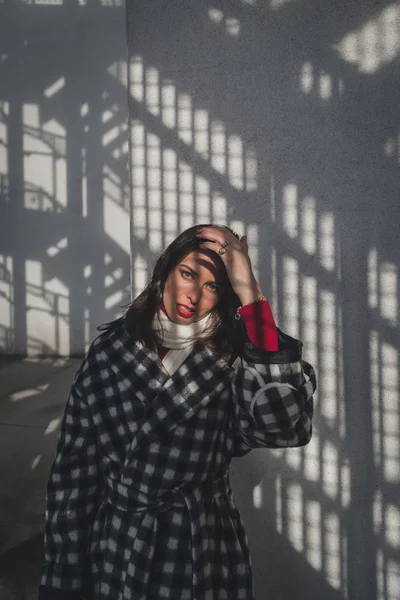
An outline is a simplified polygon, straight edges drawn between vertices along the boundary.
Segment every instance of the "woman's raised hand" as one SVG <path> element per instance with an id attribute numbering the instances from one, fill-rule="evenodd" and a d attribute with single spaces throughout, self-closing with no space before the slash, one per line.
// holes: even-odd
<path id="1" fill-rule="evenodd" d="M 200 247 L 206 249 L 213 251 L 219 256 L 224 264 L 229 279 L 233 289 L 238 296 L 243 305 L 257 300 L 262 294 L 261 290 L 256 280 L 252 270 L 251 261 L 248 252 L 247 238 L 244 235 L 239 241 L 236 237 L 230 230 L 221 226 L 212 225 L 201 228 L 198 228 L 196 233 L 197 237 L 204 240 L 200 242 Z"/>

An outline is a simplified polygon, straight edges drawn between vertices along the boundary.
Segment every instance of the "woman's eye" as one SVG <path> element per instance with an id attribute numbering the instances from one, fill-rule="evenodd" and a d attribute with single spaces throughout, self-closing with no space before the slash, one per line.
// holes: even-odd
<path id="1" fill-rule="evenodd" d="M 209 284 L 209 287 L 214 293 L 218 293 L 218 289 L 215 285 L 211 284 Z"/>
<path id="2" fill-rule="evenodd" d="M 186 271 L 182 270 L 181 273 L 184 278 L 191 278 L 192 275 L 191 274 L 189 271 Z"/>

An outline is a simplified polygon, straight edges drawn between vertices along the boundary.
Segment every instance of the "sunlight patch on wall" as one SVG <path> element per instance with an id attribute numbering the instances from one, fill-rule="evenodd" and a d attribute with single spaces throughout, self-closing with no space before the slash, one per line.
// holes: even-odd
<path id="1" fill-rule="evenodd" d="M 120 307 L 123 303 L 125 299 L 125 290 L 121 289 L 121 284 L 123 288 L 124 269 L 121 267 L 117 267 L 106 275 L 104 279 L 104 286 L 106 294 L 105 301 L 105 306 L 106 310 Z"/>
<path id="2" fill-rule="evenodd" d="M 343 338 L 342 315 L 339 302 L 340 282 L 336 225 L 333 213 L 321 210 L 318 199 L 308 194 L 295 182 L 286 183 L 279 188 L 272 177 L 271 184 L 271 222 L 284 233 L 278 235 L 271 257 L 272 283 L 279 317 L 284 331 L 304 342 L 304 358 L 316 367 L 319 388 L 315 396 L 316 416 L 313 427 L 313 437 L 309 445 L 304 448 L 286 450 L 282 458 L 290 472 L 289 478 L 282 477 L 276 495 L 277 528 L 288 537 L 293 547 L 304 555 L 311 566 L 322 573 L 330 585 L 347 597 L 347 584 L 346 527 L 340 517 L 343 510 L 349 507 L 351 500 L 351 477 L 350 464 L 341 444 L 346 435 L 343 374 Z M 317 275 L 321 268 L 327 273 L 325 279 Z M 306 480 L 311 486 L 303 485 Z M 285 522 L 288 528 L 285 533 Z"/>
<path id="3" fill-rule="evenodd" d="M 104 195 L 111 201 L 125 210 L 128 218 L 130 208 L 129 185 L 114 171 L 107 165 L 103 165 L 103 187 Z"/>
<path id="4" fill-rule="evenodd" d="M 220 121 L 212 121 L 211 124 L 210 136 L 211 146 L 211 165 L 216 171 L 223 175 L 226 173 L 227 152 L 226 143 L 226 136 L 224 123 Z"/>
<path id="5" fill-rule="evenodd" d="M 84 336 L 85 352 L 87 352 L 90 346 L 91 341 L 90 322 L 90 311 L 88 307 L 84 308 Z"/>
<path id="6" fill-rule="evenodd" d="M 32 356 L 40 354 L 53 354 L 68 355 L 70 349 L 69 314 L 69 291 L 57 277 L 46 281 L 44 267 L 39 261 L 25 260 L 27 318 L 28 356 Z"/>
<path id="7" fill-rule="evenodd" d="M 48 248 L 47 247 L 46 254 L 51 257 L 57 256 L 62 250 L 64 250 L 68 245 L 68 238 L 64 237 L 56 243 Z"/>
<path id="8" fill-rule="evenodd" d="M 227 224 L 229 213 L 228 199 L 217 190 L 212 189 L 208 180 L 197 173 L 197 169 L 188 163 L 179 159 L 176 151 L 166 146 L 156 134 L 149 132 L 139 120 L 131 120 L 132 153 L 131 158 L 132 178 L 132 249 L 136 247 L 138 240 L 147 240 L 149 251 L 157 255 L 182 231 L 198 223 L 212 223 Z M 257 256 L 254 260 L 257 269 Z"/>
<path id="9" fill-rule="evenodd" d="M 236 17 L 230 16 L 225 15 L 223 11 L 215 7 L 209 7 L 208 14 L 210 21 L 216 25 L 220 26 L 224 29 L 226 34 L 235 37 L 239 36 L 241 29 L 241 25 L 240 21 Z"/>
<path id="10" fill-rule="evenodd" d="M 160 85 L 159 74 L 158 69 L 152 67 L 148 67 L 145 72 L 145 80 L 146 102 L 146 106 L 149 112 L 155 116 L 158 116 L 160 113 Z"/>
<path id="11" fill-rule="evenodd" d="M 59 92 L 65 87 L 65 77 L 60 77 L 44 90 L 44 96 L 49 99 L 56 95 Z"/>
<path id="12" fill-rule="evenodd" d="M 128 64 L 126 60 L 120 60 L 113 63 L 108 67 L 107 72 L 114 77 L 119 80 L 119 81 L 124 87 L 128 87 Z"/>
<path id="13" fill-rule="evenodd" d="M 258 162 L 257 155 L 255 149 L 248 147 L 245 151 L 244 167 L 245 169 L 245 180 L 244 189 L 249 192 L 256 190 L 258 187 L 258 180 L 257 182 L 258 174 Z"/>
<path id="14" fill-rule="evenodd" d="M 162 186 L 164 191 L 164 218 L 165 244 L 167 245 L 173 241 L 177 235 L 179 226 L 178 221 L 178 193 L 177 189 L 178 183 L 178 171 L 177 167 L 178 163 L 176 154 L 172 149 L 166 148 L 163 151 L 163 163 L 164 165 Z M 207 200 L 209 204 L 209 188 L 207 180 L 201 178 L 197 178 L 196 183 L 196 193 L 199 198 L 200 211 L 203 207 L 206 215 L 207 213 Z"/>
<path id="15" fill-rule="evenodd" d="M 380 341 L 378 331 L 372 330 L 370 334 L 371 380 L 372 412 L 373 434 L 375 465 L 377 469 L 382 469 L 385 479 L 393 483 L 400 483 L 400 449 L 399 445 L 400 427 L 400 416 L 397 399 L 399 390 L 398 373 L 398 354 L 396 349 L 391 346 Z"/>
<path id="16" fill-rule="evenodd" d="M 126 297 L 124 291 L 125 290 L 118 290 L 116 291 L 110 295 L 105 298 L 104 305 L 106 310 L 110 310 L 113 308 L 120 308 L 123 303 Z"/>
<path id="17" fill-rule="evenodd" d="M 13 266 L 13 261 L 12 256 L 0 255 L 0 353 L 7 353 L 12 350 L 13 340 L 14 314 Z"/>
<path id="18" fill-rule="evenodd" d="M 244 221 L 234 219 L 230 221 L 227 216 L 227 221 L 221 221 L 221 224 L 229 226 L 234 232 L 238 234 L 240 238 L 246 234 L 247 238 L 248 250 L 254 274 L 258 281 L 260 274 L 259 269 L 259 250 L 260 246 L 259 231 L 259 225 L 254 223 L 247 223 Z"/>
<path id="19" fill-rule="evenodd" d="M 6 102 L 0 102 L 0 201 L 5 201 L 8 197 L 8 128 L 7 124 L 9 112 L 9 104 Z"/>
<path id="20" fill-rule="evenodd" d="M 149 273 L 148 266 L 146 261 L 140 254 L 136 253 L 133 258 L 132 265 L 132 280 L 133 298 L 136 298 L 144 289 L 148 279 Z"/>
<path id="21" fill-rule="evenodd" d="M 183 162 L 179 162 L 178 179 L 178 212 L 180 219 L 181 230 L 189 228 L 195 224 L 195 199 L 193 191 L 194 187 L 194 180 L 193 167 Z"/>
<path id="22" fill-rule="evenodd" d="M 322 567 L 322 555 L 321 551 L 322 541 L 322 515 L 321 504 L 317 501 L 307 501 L 305 508 L 305 513 L 307 526 L 305 534 L 306 536 L 306 549 L 305 554 L 308 562 L 316 571 L 321 571 Z"/>
<path id="23" fill-rule="evenodd" d="M 341 587 L 342 568 L 341 561 L 341 531 L 339 514 L 331 513 L 324 517 L 323 525 L 325 544 L 324 552 L 325 556 L 325 576 L 329 584 L 334 588 L 339 590 Z"/>
<path id="24" fill-rule="evenodd" d="M 67 170 L 66 161 L 66 149 L 65 130 L 55 119 L 43 124 L 40 120 L 39 105 L 25 104 L 23 110 L 24 136 L 23 140 L 24 162 L 25 197 L 25 208 L 47 212 L 60 212 L 67 206 L 66 174 Z"/>
<path id="25" fill-rule="evenodd" d="M 387 261 L 383 261 L 379 259 L 377 248 L 372 248 L 368 257 L 368 288 L 369 292 L 368 301 L 371 309 L 376 309 L 380 317 L 390 326 L 395 327 L 399 324 L 398 273 L 398 269 L 395 264 Z"/>
<path id="26" fill-rule="evenodd" d="M 218 224 L 225 224 L 227 221 L 228 206 L 228 202 L 226 198 L 219 192 L 213 191 L 211 199 L 211 217 L 210 222 Z"/>
<path id="27" fill-rule="evenodd" d="M 378 252 L 376 248 L 371 248 L 368 258 L 368 291 L 369 289 L 368 300 L 369 306 L 372 310 L 378 307 L 379 290 L 378 283 Z"/>
<path id="28" fill-rule="evenodd" d="M 372 317 L 377 325 L 371 330 L 369 339 L 373 440 L 374 467 L 377 473 L 381 489 L 375 491 L 373 503 L 374 531 L 377 541 L 377 552 L 376 556 L 377 574 L 378 600 L 398 600 L 400 587 L 400 566 L 393 558 L 393 554 L 398 552 L 400 545 L 400 511 L 397 490 L 400 480 L 400 410 L 399 405 L 400 381 L 400 356 L 396 341 L 399 321 L 398 292 L 398 268 L 394 263 L 381 259 L 377 248 L 372 248 L 368 257 L 368 299 Z"/>
<path id="29" fill-rule="evenodd" d="M 302 208 L 300 216 L 300 242 L 305 251 L 312 255 L 315 255 L 317 247 L 317 227 L 316 204 L 315 198 L 309 197 L 305 197 L 302 202 Z"/>
<path id="30" fill-rule="evenodd" d="M 24 5 L 25 4 L 43 6 L 43 5 L 54 6 L 61 6 L 64 2 L 64 0 L 23 0 Z"/>
<path id="31" fill-rule="evenodd" d="M 380 312 L 383 319 L 393 326 L 397 326 L 399 324 L 398 297 L 398 281 L 397 266 L 394 264 L 387 261 L 382 261 L 380 268 L 380 288 L 381 292 L 380 305 Z"/>
<path id="32" fill-rule="evenodd" d="M 345 35 L 339 42 L 334 45 L 334 48 L 345 61 L 356 65 L 361 73 L 371 74 L 376 72 L 385 65 L 393 61 L 400 54 L 400 4 L 396 2 L 382 9 L 379 15 L 369 20 L 359 28 Z"/>
<path id="33" fill-rule="evenodd" d="M 341 95 L 344 91 L 344 82 L 342 78 L 333 75 L 329 73 L 323 68 L 314 66 L 312 62 L 306 61 L 301 65 L 299 80 L 301 90 L 306 94 L 314 94 L 322 100 L 325 101 L 331 100 L 333 96 Z"/>
<path id="34" fill-rule="evenodd" d="M 328 440 L 325 440 L 322 445 L 322 470 L 321 477 L 323 490 L 326 496 L 334 500 L 338 497 L 339 489 L 339 463 L 338 450 L 337 446 Z"/>
<path id="35" fill-rule="evenodd" d="M 288 236 L 294 239 L 297 238 L 298 232 L 298 207 L 297 186 L 293 184 L 288 184 L 283 187 L 282 201 L 283 203 L 283 226 Z"/>
<path id="36" fill-rule="evenodd" d="M 315 198 L 308 196 L 303 197 L 299 196 L 298 185 L 290 183 L 283 186 L 282 191 L 282 225 L 283 229 L 291 239 L 298 240 L 302 248 L 310 255 L 318 255 L 320 264 L 328 271 L 333 271 L 337 268 L 336 251 L 336 237 L 334 217 L 333 213 L 329 212 L 320 212 L 317 215 L 317 203 Z"/>
<path id="37" fill-rule="evenodd" d="M 226 20 L 226 33 L 231 36 L 235 37 L 239 36 L 241 29 L 241 25 L 240 20 L 234 17 L 228 17 Z"/>
<path id="38" fill-rule="evenodd" d="M 334 293 L 327 290 L 321 290 L 319 297 L 320 311 L 320 325 L 322 329 L 320 356 L 319 378 L 320 382 L 319 391 L 320 410 L 326 422 L 332 427 L 337 425 L 339 408 L 337 401 L 338 396 L 337 383 L 337 375 L 336 370 L 331 366 L 337 364 L 337 354 L 338 350 L 336 300 Z"/>
<path id="39" fill-rule="evenodd" d="M 400 133 L 396 135 L 389 137 L 385 143 L 384 148 L 384 153 L 388 158 L 393 160 L 400 165 Z"/>
<path id="40" fill-rule="evenodd" d="M 210 148 L 209 121 L 209 117 L 208 112 L 204 109 L 196 109 L 193 116 L 194 130 L 194 148 L 197 153 L 206 160 L 209 160 L 210 154 Z"/>
<path id="41" fill-rule="evenodd" d="M 399 600 L 400 596 L 399 592 L 400 588 L 400 567 L 399 562 L 392 558 L 386 559 L 385 558 L 383 549 L 379 549 L 377 553 L 377 586 L 378 596 L 377 600 Z"/>
<path id="42" fill-rule="evenodd" d="M 85 218 L 88 216 L 88 189 L 87 166 L 87 152 L 86 147 L 82 147 L 81 152 L 82 170 L 81 181 L 82 217 Z"/>
<path id="43" fill-rule="evenodd" d="M 101 2 L 101 6 L 106 7 L 120 7 L 124 6 L 124 0 L 100 0 Z"/>
<path id="44" fill-rule="evenodd" d="M 280 9 L 287 6 L 287 5 L 292 4 L 296 0 L 270 0 L 270 5 L 271 9 L 275 10 L 279 10 Z"/>
<path id="45" fill-rule="evenodd" d="M 319 227 L 320 231 L 320 261 L 323 267 L 330 271 L 334 270 L 336 266 L 335 253 L 335 226 L 333 213 L 328 212 L 321 215 Z"/>
<path id="46" fill-rule="evenodd" d="M 103 225 L 105 234 L 109 236 L 116 244 L 121 249 L 128 255 L 130 254 L 129 229 L 129 219 L 125 207 L 118 204 L 109 196 L 105 194 L 103 207 L 104 211 L 104 216 Z"/>
<path id="47" fill-rule="evenodd" d="M 399 506 L 391 504 L 387 504 L 385 512 L 385 535 L 386 541 L 389 547 L 396 551 L 400 550 L 400 510 Z"/>
<path id="48" fill-rule="evenodd" d="M 234 133 L 227 133 L 224 122 L 211 118 L 205 109 L 196 107 L 194 101 L 190 95 L 177 89 L 176 84 L 169 78 L 162 77 L 158 69 L 153 66 L 146 66 L 141 56 L 133 56 L 129 65 L 129 86 L 131 97 L 143 104 L 152 116 L 159 118 L 164 126 L 175 133 L 181 141 L 195 150 L 197 154 L 211 165 L 215 172 L 226 177 L 233 188 L 240 190 L 252 191 L 257 188 L 257 157 L 253 148 L 246 146 L 240 136 Z M 140 142 L 136 144 L 134 135 L 132 135 L 133 154 Z M 165 141 L 164 145 L 170 145 L 171 141 Z M 135 126 L 140 124 L 136 121 Z"/>
<path id="49" fill-rule="evenodd" d="M 389 344 L 379 340 L 378 333 L 372 330 L 370 338 L 371 367 L 373 404 L 374 451 L 376 465 L 382 469 L 385 480 L 393 484 L 400 484 L 400 411 L 398 402 L 399 388 L 399 355 L 398 350 Z"/>
<path id="50" fill-rule="evenodd" d="M 149 133 L 147 136 L 147 150 L 146 163 L 147 167 L 146 171 L 147 177 L 147 209 L 148 239 L 149 247 L 152 252 L 160 253 L 163 247 L 162 230 L 162 162 L 161 143 L 159 137 Z M 181 187 L 183 185 L 181 180 Z M 181 196 L 181 203 L 183 201 Z"/>
<path id="51" fill-rule="evenodd" d="M 144 102 L 144 64 L 142 58 L 139 56 L 134 56 L 130 58 L 129 67 L 129 87 L 131 96 L 140 102 Z"/>
<path id="52" fill-rule="evenodd" d="M 290 335 L 294 337 L 299 337 L 299 330 L 300 326 L 299 319 L 299 267 L 297 259 L 289 256 L 285 256 L 282 263 L 283 275 L 282 289 L 283 295 L 284 327 L 286 331 L 290 332 Z"/>

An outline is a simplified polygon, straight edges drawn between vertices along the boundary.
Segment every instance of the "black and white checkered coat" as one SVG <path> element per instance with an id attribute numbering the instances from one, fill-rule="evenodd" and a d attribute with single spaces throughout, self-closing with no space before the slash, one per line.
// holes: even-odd
<path id="1" fill-rule="evenodd" d="M 85 597 L 100 600 L 253 600 L 255 596 L 246 534 L 228 482 L 231 457 L 244 455 L 253 448 L 298 446 L 307 444 L 311 437 L 312 395 L 316 385 L 313 369 L 301 360 L 301 343 L 279 332 L 280 350 L 276 353 L 257 350 L 248 342 L 242 355 L 233 366 L 221 359 L 217 360 L 208 348 L 192 353 L 172 376 L 167 373 L 155 352 L 130 339 L 121 320 L 95 340 L 76 375 L 63 418 L 57 452 L 48 483 L 45 534 L 45 561 L 39 595 L 40 600 L 71 600 Z"/>

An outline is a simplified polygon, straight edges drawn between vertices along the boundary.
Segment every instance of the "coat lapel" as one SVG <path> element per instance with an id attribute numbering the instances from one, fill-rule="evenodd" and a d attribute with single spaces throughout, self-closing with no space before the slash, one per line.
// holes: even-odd
<path id="1" fill-rule="evenodd" d="M 134 451 L 143 444 L 147 444 L 166 434 L 170 433 L 178 426 L 193 416 L 217 396 L 227 386 L 227 381 L 232 369 L 225 360 L 217 358 L 209 348 L 204 347 L 198 351 L 192 351 L 176 371 L 170 376 L 155 351 L 146 347 L 141 342 L 132 342 L 125 328 L 110 336 L 109 346 L 103 351 L 103 357 L 114 372 L 118 380 L 119 391 L 132 393 L 132 402 L 137 397 L 144 405 L 144 417 L 139 420 L 127 458 L 127 463 Z"/>
<path id="2" fill-rule="evenodd" d="M 217 359 L 209 349 L 204 348 L 200 351 L 192 351 L 176 372 L 166 380 L 152 401 L 147 421 L 142 425 L 142 435 L 149 437 L 158 436 L 171 431 L 178 425 L 195 415 L 200 409 L 204 407 L 223 390 L 226 385 L 226 381 L 230 374 L 231 369 L 225 361 Z"/>

